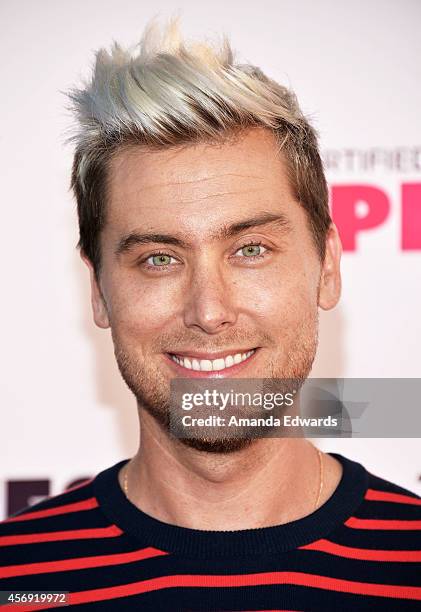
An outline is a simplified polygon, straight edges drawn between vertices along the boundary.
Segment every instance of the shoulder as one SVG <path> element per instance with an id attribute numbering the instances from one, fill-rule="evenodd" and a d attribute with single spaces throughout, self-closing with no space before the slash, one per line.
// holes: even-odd
<path id="1" fill-rule="evenodd" d="M 94 494 L 92 479 L 81 484 L 58 495 L 49 497 L 31 506 L 26 507 L 0 523 L 0 544 L 5 547 L 7 540 L 3 538 L 18 536 L 22 534 L 31 534 L 44 533 L 50 530 L 55 531 L 62 529 L 80 528 L 89 523 L 92 516 L 92 511 L 98 510 L 98 502 Z"/>
<path id="2" fill-rule="evenodd" d="M 375 509 L 376 507 L 381 508 L 376 504 L 394 504 L 395 511 L 405 510 L 409 505 L 415 513 L 421 512 L 421 498 L 418 494 L 391 481 L 381 477 L 372 472 L 360 463 L 347 457 L 337 453 L 328 453 L 328 457 L 336 459 L 336 462 L 342 466 L 342 471 L 341 482 L 343 491 L 349 492 L 358 487 L 360 491 L 360 497 L 358 498 L 358 503 L 362 502 L 362 506 L 366 502 L 377 502 L 372 504 L 367 504 L 367 508 Z"/>
<path id="3" fill-rule="evenodd" d="M 364 497 L 364 501 L 359 511 L 368 517 L 370 517 L 388 520 L 389 519 L 397 521 L 408 521 L 405 523 L 395 523 L 395 528 L 409 529 L 412 527 L 417 530 L 421 528 L 421 497 L 415 493 L 395 483 L 380 477 L 367 471 L 368 481 L 368 485 Z"/>
<path id="4" fill-rule="evenodd" d="M 414 514 L 421 514 L 421 497 L 415 493 L 395 483 L 380 477 L 372 473 L 367 471 L 368 479 L 368 485 L 365 497 L 366 501 L 388 504 L 392 504 L 396 511 L 405 513 L 408 510 Z"/>
<path id="5" fill-rule="evenodd" d="M 30 544 L 31 551 L 35 551 L 38 547 L 45 548 L 46 543 L 54 543 L 58 546 L 67 546 L 69 542 L 73 542 L 97 535 L 105 537 L 108 533 L 121 532 L 107 518 L 102 512 L 95 494 L 92 479 L 83 483 L 56 496 L 49 497 L 34 505 L 27 507 L 0 523 L 0 556 L 2 560 L 10 553 L 14 559 L 28 546 L 21 546 Z"/>
<path id="6" fill-rule="evenodd" d="M 48 498 L 30 507 L 24 509 L 0 523 L 0 589 L 51 590 L 62 587 L 63 573 L 85 566 L 87 557 L 103 554 L 112 554 L 121 539 L 122 531 L 103 512 L 95 493 L 95 479 L 84 483 L 59 495 Z M 81 587 L 75 578 L 75 589 Z"/>
<path id="7" fill-rule="evenodd" d="M 343 533 L 349 545 L 356 546 L 368 546 L 386 551 L 390 550 L 401 551 L 409 556 L 407 561 L 412 559 L 413 554 L 419 559 L 419 554 L 411 551 L 421 551 L 421 499 L 419 495 L 395 483 L 380 477 L 366 470 L 367 484 L 362 501 L 352 514 L 344 523 L 345 530 Z"/>
<path id="8" fill-rule="evenodd" d="M 92 504 L 91 500 L 93 495 L 92 483 L 94 479 L 90 479 L 81 483 L 77 486 L 66 490 L 62 493 L 58 495 L 47 497 L 35 504 L 25 507 L 12 515 L 2 522 L 0 522 L 1 526 L 16 522 L 20 522 L 35 519 L 43 518 L 66 512 L 67 510 L 71 512 L 73 508 L 77 509 Z"/>
<path id="9" fill-rule="evenodd" d="M 335 510 L 338 515 L 342 513 L 341 523 L 331 532 L 331 537 L 339 544 L 354 548 L 366 548 L 383 550 L 408 551 L 421 550 L 421 499 L 419 495 L 391 481 L 374 474 L 363 465 L 342 455 L 333 454 L 343 465 L 343 476 L 333 497 L 336 502 Z"/>

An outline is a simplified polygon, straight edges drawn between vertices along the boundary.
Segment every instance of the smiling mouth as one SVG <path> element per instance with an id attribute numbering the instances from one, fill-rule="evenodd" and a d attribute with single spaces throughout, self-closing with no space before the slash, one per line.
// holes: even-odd
<path id="1" fill-rule="evenodd" d="M 226 356 L 211 360 L 212 359 L 199 359 L 192 356 L 180 355 L 169 353 L 168 354 L 171 359 L 180 366 L 190 370 L 207 372 L 224 370 L 239 364 L 243 362 L 254 354 L 257 349 L 255 348 L 244 352 L 240 352 L 226 355 Z"/>

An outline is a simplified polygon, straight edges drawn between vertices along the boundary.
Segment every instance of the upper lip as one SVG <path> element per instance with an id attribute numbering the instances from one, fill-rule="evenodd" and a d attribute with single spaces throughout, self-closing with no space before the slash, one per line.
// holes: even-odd
<path id="1" fill-rule="evenodd" d="M 230 355 L 234 355 L 238 353 L 246 353 L 251 350 L 256 350 L 257 347 L 250 347 L 246 348 L 240 349 L 239 348 L 216 352 L 212 353 L 201 351 L 190 350 L 180 351 L 169 351 L 169 354 L 179 356 L 197 358 L 195 359 L 212 360 L 210 361 L 220 358 L 224 358 Z"/>

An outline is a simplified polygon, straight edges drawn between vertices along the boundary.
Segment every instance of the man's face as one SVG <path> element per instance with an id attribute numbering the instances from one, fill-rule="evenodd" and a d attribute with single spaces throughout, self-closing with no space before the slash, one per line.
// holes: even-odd
<path id="1" fill-rule="evenodd" d="M 286 174 L 285 163 L 278 153 L 271 132 L 259 128 L 221 145 L 198 144 L 176 149 L 154 152 L 135 147 L 121 152 L 114 158 L 110 169 L 106 224 L 101 237 L 102 267 L 99 290 L 91 269 L 94 317 L 98 326 L 111 328 L 117 361 L 124 379 L 139 401 L 163 426 L 168 424 L 169 381 L 175 377 L 305 378 L 311 369 L 317 345 L 318 306 L 332 308 L 339 296 L 339 263 L 340 249 L 335 228 L 328 235 L 326 261 L 322 264 L 317 254 L 304 209 L 293 197 Z"/>

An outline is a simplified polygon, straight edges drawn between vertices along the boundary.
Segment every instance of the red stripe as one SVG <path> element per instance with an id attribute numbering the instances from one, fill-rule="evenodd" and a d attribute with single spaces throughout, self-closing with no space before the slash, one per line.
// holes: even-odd
<path id="1" fill-rule="evenodd" d="M 249 587 L 267 585 L 285 584 L 337 591 L 353 594 L 405 599 L 421 600 L 421 587 L 358 582 L 299 572 L 269 572 L 267 573 L 232 575 L 179 575 L 165 576 L 128 584 L 73 593 L 69 593 L 69 604 L 73 605 L 91 602 L 102 601 L 170 588 L 206 588 Z M 38 608 L 34 606 L 24 606 L 19 611 L 30 612 Z"/>
<path id="2" fill-rule="evenodd" d="M 98 501 L 93 497 L 82 501 L 63 505 L 47 509 L 35 511 L 7 519 L 5 522 L 12 522 L 36 519 L 79 511 L 88 510 L 98 507 Z"/>
<path id="3" fill-rule="evenodd" d="M 421 529 L 421 520 L 408 520 L 364 519 L 354 517 L 350 517 L 344 524 L 348 527 L 360 529 L 389 530 L 417 530 Z"/>
<path id="4" fill-rule="evenodd" d="M 355 559 L 376 561 L 407 562 L 414 562 L 421 561 L 421 550 L 380 550 L 356 548 L 340 545 L 324 539 L 322 539 L 307 545 L 299 547 L 301 549 L 318 551 L 342 557 Z"/>
<path id="5" fill-rule="evenodd" d="M 365 496 L 365 499 L 372 501 L 382 501 L 399 503 L 415 505 L 421 505 L 421 499 L 413 497 L 403 494 L 371 489 L 367 489 Z"/>
<path id="6" fill-rule="evenodd" d="M 95 567 L 115 565 L 133 562 L 147 559 L 168 554 L 169 553 L 150 547 L 143 549 L 134 551 L 127 553 L 123 553 L 75 558 L 57 561 L 41 562 L 0 567 L 0 578 L 5 578 L 17 576 L 40 574 L 82 569 Z"/>
<path id="7" fill-rule="evenodd" d="M 112 537 L 121 535 L 122 531 L 115 525 L 103 528 L 85 529 L 61 531 L 41 533 L 25 534 L 0 537 L 0 546 L 6 546 L 54 541 L 71 540 Z"/>

